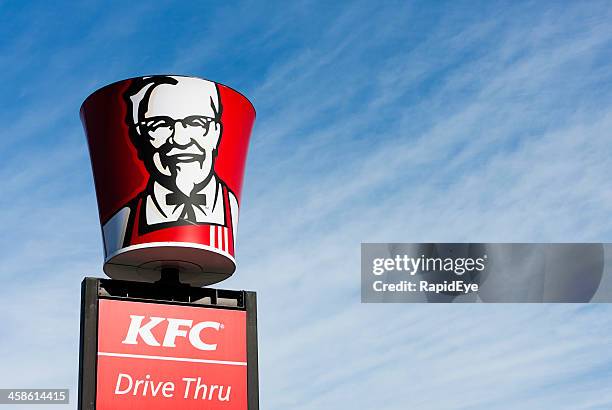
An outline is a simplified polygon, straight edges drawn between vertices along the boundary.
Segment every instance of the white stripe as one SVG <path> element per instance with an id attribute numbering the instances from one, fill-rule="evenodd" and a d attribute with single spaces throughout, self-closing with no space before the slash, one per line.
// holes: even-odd
<path id="1" fill-rule="evenodd" d="M 217 230 L 217 235 L 218 243 L 217 247 L 220 248 L 221 248 L 223 244 L 222 235 L 222 230 L 217 227 L 216 226 Z"/>
<path id="2" fill-rule="evenodd" d="M 229 251 L 228 242 L 228 237 L 229 235 L 228 228 L 225 227 L 224 230 L 224 249 L 225 251 Z"/>
<path id="3" fill-rule="evenodd" d="M 210 245 L 211 247 L 215 247 L 215 226 L 209 226 L 210 234 Z"/>
<path id="4" fill-rule="evenodd" d="M 247 362 L 229 361 L 214 360 L 202 359 L 184 358 L 178 357 L 156 356 L 149 355 L 127 354 L 120 353 L 98 352 L 98 356 L 118 357 L 129 358 L 145 359 L 156 360 L 171 361 L 186 362 L 201 363 L 214 364 L 231 365 L 240 366 L 246 366 Z"/>

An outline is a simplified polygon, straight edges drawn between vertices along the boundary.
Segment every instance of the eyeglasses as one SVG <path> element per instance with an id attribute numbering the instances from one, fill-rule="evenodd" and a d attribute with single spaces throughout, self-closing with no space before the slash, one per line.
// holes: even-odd
<path id="1" fill-rule="evenodd" d="M 166 139 L 172 137 L 175 132 L 176 124 L 180 123 L 186 128 L 192 132 L 197 132 L 198 135 L 205 136 L 208 134 L 211 123 L 216 122 L 215 119 L 204 116 L 193 115 L 180 119 L 175 119 L 165 116 L 157 116 L 149 118 L 139 123 L 150 136 L 156 139 Z"/>

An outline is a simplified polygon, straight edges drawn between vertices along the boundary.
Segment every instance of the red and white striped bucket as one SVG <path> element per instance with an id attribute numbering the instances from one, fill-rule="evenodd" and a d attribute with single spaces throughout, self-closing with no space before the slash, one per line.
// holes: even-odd
<path id="1" fill-rule="evenodd" d="M 235 241 L 243 177 L 249 139 L 255 116 L 254 107 L 243 95 L 226 86 L 196 77 L 163 75 L 134 78 L 117 82 L 99 89 L 87 98 L 81 108 L 81 117 L 88 140 L 103 235 L 105 256 L 104 271 L 111 278 L 152 282 L 160 279 L 162 268 L 178 269 L 181 282 L 196 285 L 212 284 L 228 277 L 235 271 Z"/>

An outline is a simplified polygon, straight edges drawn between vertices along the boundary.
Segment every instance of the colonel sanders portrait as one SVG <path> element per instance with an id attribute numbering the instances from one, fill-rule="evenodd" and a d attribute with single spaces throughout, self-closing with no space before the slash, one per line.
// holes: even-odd
<path id="1" fill-rule="evenodd" d="M 132 199 L 103 226 L 105 248 L 107 256 L 119 249 L 130 245 L 135 237 L 166 228 L 180 226 L 214 225 L 226 227 L 233 241 L 237 224 L 238 202 L 234 194 L 215 172 L 215 162 L 224 127 L 221 122 L 222 104 L 217 86 L 214 82 L 190 77 L 156 76 L 136 79 L 123 95 L 126 106 L 126 122 L 129 132 L 130 140 L 149 175 L 146 188 Z"/>

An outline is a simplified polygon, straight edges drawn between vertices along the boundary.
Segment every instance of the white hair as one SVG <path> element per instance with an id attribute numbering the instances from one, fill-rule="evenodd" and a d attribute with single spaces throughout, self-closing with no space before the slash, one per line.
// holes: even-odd
<path id="1" fill-rule="evenodd" d="M 215 83 L 211 81 L 193 77 L 169 76 L 162 76 L 162 77 L 174 79 L 178 84 L 180 83 L 191 82 L 196 83 L 201 87 L 208 89 L 208 94 L 210 95 L 211 105 L 217 116 L 216 120 L 220 120 L 221 109 L 218 92 Z M 153 87 L 163 84 L 153 81 L 147 83 L 134 94 L 128 95 L 131 102 L 131 116 L 132 124 L 137 126 L 140 121 L 139 114 L 140 105 L 145 97 Z M 143 80 L 154 78 L 153 76 L 149 76 L 140 78 Z"/>

